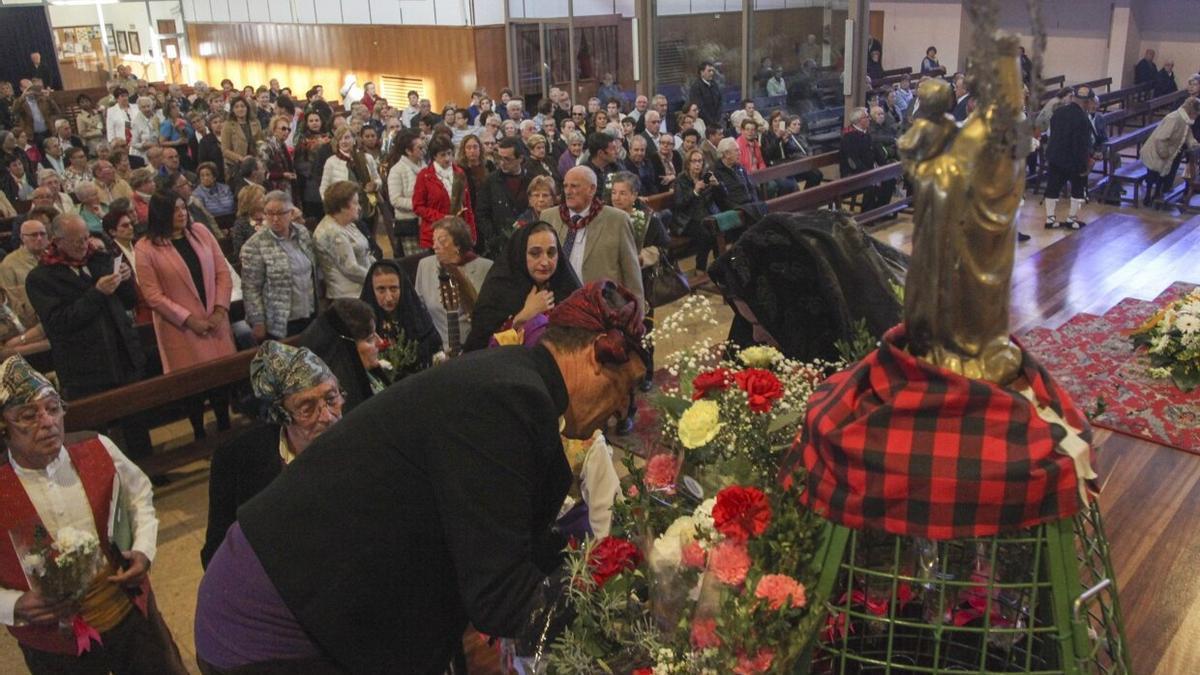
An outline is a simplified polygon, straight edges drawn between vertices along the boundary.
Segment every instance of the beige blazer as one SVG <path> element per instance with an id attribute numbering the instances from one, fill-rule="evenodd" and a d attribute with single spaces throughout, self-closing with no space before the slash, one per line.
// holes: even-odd
<path id="1" fill-rule="evenodd" d="M 1180 108 L 1165 117 L 1142 146 L 1140 153 L 1140 159 L 1147 168 L 1161 175 L 1168 173 L 1175 157 L 1184 146 L 1191 148 L 1198 144 L 1191 132 L 1191 121 Z"/>
<path id="2" fill-rule="evenodd" d="M 638 299 L 640 307 L 645 311 L 646 305 L 639 257 L 631 222 L 627 214 L 611 206 L 604 206 L 601 213 L 587 225 L 581 283 L 587 283 L 601 279 L 610 279 L 629 289 Z M 559 215 L 558 206 L 543 211 L 540 215 L 541 219 L 553 225 L 561 241 L 565 240 L 568 228 Z M 560 264 L 569 264 L 564 256 L 560 260 Z"/>

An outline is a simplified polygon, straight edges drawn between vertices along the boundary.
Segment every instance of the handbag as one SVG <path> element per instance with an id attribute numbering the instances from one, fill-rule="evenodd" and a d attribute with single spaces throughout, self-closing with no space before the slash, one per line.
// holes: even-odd
<path id="1" fill-rule="evenodd" d="M 669 304 L 689 294 L 691 290 L 686 276 L 664 250 L 655 264 L 643 270 L 643 282 L 646 300 L 649 306 L 654 308 Z"/>

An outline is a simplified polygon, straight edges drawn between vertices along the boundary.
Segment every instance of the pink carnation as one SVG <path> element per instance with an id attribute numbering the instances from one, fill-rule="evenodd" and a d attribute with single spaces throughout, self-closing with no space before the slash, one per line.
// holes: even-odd
<path id="1" fill-rule="evenodd" d="M 668 488 L 674 485 L 678 465 L 674 456 L 668 453 L 663 453 L 654 456 L 648 461 L 645 477 L 645 485 L 652 489 L 661 489 Z"/>
<path id="2" fill-rule="evenodd" d="M 773 662 L 774 654 L 771 650 L 765 648 L 760 650 L 752 659 L 744 654 L 739 656 L 738 663 L 733 672 L 737 675 L 754 675 L 758 673 L 764 673 L 770 670 Z"/>
<path id="3" fill-rule="evenodd" d="M 701 650 L 720 647 L 722 643 L 716 629 L 716 623 L 714 618 L 698 618 L 693 623 L 691 635 L 691 642 L 693 647 L 697 650 Z"/>
<path id="4" fill-rule="evenodd" d="M 744 581 L 751 564 L 751 560 L 745 544 L 730 540 L 725 540 L 712 550 L 709 557 L 709 566 L 719 581 L 731 586 L 740 586 Z"/>
<path id="5" fill-rule="evenodd" d="M 772 610 L 777 610 L 786 605 L 794 608 L 804 607 L 806 603 L 805 590 L 804 586 L 792 578 L 786 575 L 773 574 L 763 576 L 759 581 L 755 590 L 755 596 L 765 600 Z"/>
<path id="6" fill-rule="evenodd" d="M 698 569 L 705 567 L 707 554 L 699 542 L 693 540 L 682 548 L 681 561 L 685 566 Z"/>
<path id="7" fill-rule="evenodd" d="M 627 488 L 626 493 L 627 497 L 632 499 L 638 497 L 640 492 L 636 485 L 631 484 Z"/>

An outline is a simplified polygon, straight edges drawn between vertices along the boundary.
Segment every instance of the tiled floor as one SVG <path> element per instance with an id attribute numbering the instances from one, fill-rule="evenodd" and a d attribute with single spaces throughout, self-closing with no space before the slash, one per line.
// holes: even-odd
<path id="1" fill-rule="evenodd" d="M 151 574 L 159 604 L 190 669 L 196 673 L 192 636 L 196 589 L 201 577 L 199 556 L 207 521 L 207 462 L 198 462 L 171 474 L 171 483 L 156 490 L 156 503 L 160 524 L 158 556 Z M 1033 235 L 1033 241 L 1019 245 L 1018 258 L 1029 256 L 1071 233 L 1060 230 L 1048 231 L 1042 228 L 1043 214 L 1040 205 L 1031 199 L 1024 207 L 1019 221 L 1021 229 Z M 674 340 L 658 345 L 659 353 L 668 353 L 701 338 L 724 339 L 732 314 L 715 293 L 705 292 L 714 304 L 719 326 L 694 325 Z M 875 236 L 905 251 L 910 247 L 912 226 L 906 215 L 900 217 L 896 222 L 875 232 Z M 0 638 L 0 673 L 25 673 L 20 653 L 11 637 L 5 631 Z M 173 443 L 185 442 L 191 437 L 187 422 L 156 432 L 156 444 L 169 439 Z M 1115 210 L 1110 207 L 1088 205 L 1084 214 L 1094 217 Z M 1144 211 L 1145 217 L 1176 217 L 1175 215 Z M 659 311 L 659 321 L 675 311 L 672 306 Z"/>

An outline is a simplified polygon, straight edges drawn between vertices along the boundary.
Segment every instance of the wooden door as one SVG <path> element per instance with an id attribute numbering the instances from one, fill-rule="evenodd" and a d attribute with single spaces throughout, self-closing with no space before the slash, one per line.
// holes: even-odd
<path id="1" fill-rule="evenodd" d="M 180 83 L 182 77 L 180 52 L 178 39 L 174 37 L 160 39 L 160 54 L 167 66 L 165 75 L 170 83 Z M 157 20 L 157 32 L 161 35 L 173 35 L 177 33 L 176 22 L 172 20 Z"/>

